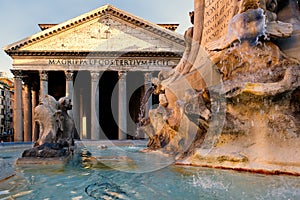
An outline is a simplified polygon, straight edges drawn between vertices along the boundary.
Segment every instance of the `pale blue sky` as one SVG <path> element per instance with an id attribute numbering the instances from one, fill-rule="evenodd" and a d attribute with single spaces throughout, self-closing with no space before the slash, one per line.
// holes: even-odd
<path id="1" fill-rule="evenodd" d="M 0 54 L 0 71 L 10 72 L 9 70 L 12 66 L 12 60 L 2 49 L 4 46 L 20 40 L 40 31 L 38 24 L 41 23 L 60 23 L 84 13 L 88 12 L 101 6 L 106 4 L 110 4 L 118 8 L 155 23 L 179 23 L 180 25 L 177 32 L 183 34 L 186 29 L 191 26 L 189 19 L 188 12 L 193 11 L 193 0 L 185 1 L 187 0 L 0 0 L 0 15 L 1 19 L 0 40 L 0 45 L 1 49 Z"/>

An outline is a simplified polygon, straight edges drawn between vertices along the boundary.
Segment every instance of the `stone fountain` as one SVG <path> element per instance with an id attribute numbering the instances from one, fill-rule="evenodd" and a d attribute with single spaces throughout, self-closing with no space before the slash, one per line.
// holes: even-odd
<path id="1" fill-rule="evenodd" d="M 300 50 L 300 13 L 298 1 L 294 0 L 285 1 L 277 0 L 221 0 L 194 0 L 194 12 L 189 13 L 194 26 L 185 31 L 186 49 L 180 62 L 173 70 L 160 72 L 152 81 L 155 86 L 155 93 L 159 95 L 160 103 L 158 108 L 149 111 L 149 119 L 143 119 L 144 124 L 138 131 L 148 133 L 149 139 L 147 150 L 158 151 L 175 156 L 178 164 L 201 166 L 276 174 L 287 174 L 300 175 Z"/>
<path id="2" fill-rule="evenodd" d="M 49 95 L 46 95 L 40 99 L 39 105 L 35 107 L 34 114 L 34 120 L 36 126 L 34 136 L 38 140 L 34 143 L 34 147 L 26 150 L 23 152 L 22 157 L 17 160 L 17 164 L 63 164 L 67 159 L 73 152 L 74 148 L 74 139 L 77 135 L 73 118 L 68 114 L 68 110 L 72 110 L 72 105 L 71 100 L 67 97 L 61 97 L 58 101 L 53 97 Z"/>

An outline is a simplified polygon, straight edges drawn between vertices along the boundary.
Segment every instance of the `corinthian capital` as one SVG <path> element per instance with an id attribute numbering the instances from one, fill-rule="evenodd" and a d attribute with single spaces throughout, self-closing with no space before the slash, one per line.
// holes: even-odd
<path id="1" fill-rule="evenodd" d="M 119 79 L 123 79 L 122 80 L 126 79 L 127 73 L 124 71 L 118 71 L 118 73 Z"/>
<path id="2" fill-rule="evenodd" d="M 92 81 L 98 81 L 100 77 L 100 73 L 96 71 L 91 71 L 90 74 L 91 72 L 91 77 Z"/>
<path id="3" fill-rule="evenodd" d="M 65 71 L 66 82 L 67 81 L 73 81 L 74 74 L 73 71 Z"/>
<path id="4" fill-rule="evenodd" d="M 11 71 L 13 74 L 15 79 L 22 80 L 22 75 L 23 75 L 21 70 L 11 70 Z"/>
<path id="5" fill-rule="evenodd" d="M 40 71 L 40 80 L 44 81 L 48 81 L 48 72 L 46 71 Z"/>

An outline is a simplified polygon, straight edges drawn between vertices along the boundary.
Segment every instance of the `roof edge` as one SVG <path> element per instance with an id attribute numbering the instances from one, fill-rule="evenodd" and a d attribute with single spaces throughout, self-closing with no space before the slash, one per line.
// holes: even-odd
<path id="1" fill-rule="evenodd" d="M 134 15 L 123 10 L 117 8 L 109 4 L 104 5 L 98 8 L 63 22 L 52 27 L 44 30 L 25 38 L 11 44 L 7 45 L 1 48 L 7 53 L 19 49 L 24 46 L 29 45 L 36 42 L 47 38 L 54 34 L 56 34 L 61 31 L 64 31 L 70 29 L 74 26 L 91 20 L 97 17 L 102 16 L 108 15 L 110 14 L 128 21 L 137 25 L 141 26 L 147 30 L 156 34 L 160 34 L 164 37 L 179 44 L 184 45 L 184 39 L 182 35 L 173 31 L 164 28 L 159 25 L 152 22 L 147 21 L 140 17 Z"/>

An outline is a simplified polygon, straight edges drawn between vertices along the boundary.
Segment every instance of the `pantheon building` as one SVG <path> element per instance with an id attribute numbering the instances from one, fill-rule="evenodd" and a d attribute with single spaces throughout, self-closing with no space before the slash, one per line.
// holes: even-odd
<path id="1" fill-rule="evenodd" d="M 184 51 L 184 37 L 174 31 L 179 24 L 156 24 L 145 20 L 110 5 L 106 5 L 59 24 L 39 24 L 41 31 L 24 39 L 4 47 L 3 50 L 13 59 L 14 89 L 14 141 L 31 141 L 36 139 L 33 133 L 34 125 L 34 119 L 33 112 L 38 103 L 40 98 L 46 94 L 53 96 L 57 100 L 61 97 L 67 96 L 72 99 L 74 109 L 69 113 L 73 116 L 80 139 L 89 139 L 93 140 L 106 139 L 129 139 L 134 136 L 139 115 L 141 102 L 145 93 L 151 86 L 151 77 L 156 76 L 159 71 L 175 67 L 179 61 Z M 150 108 L 158 103 L 157 97 L 153 95 L 147 103 L 146 109 Z"/>

